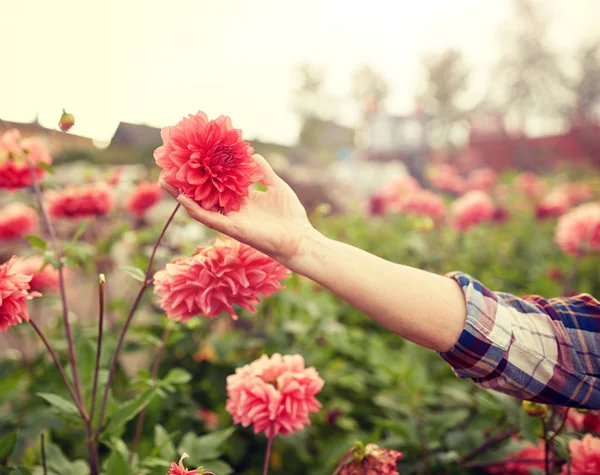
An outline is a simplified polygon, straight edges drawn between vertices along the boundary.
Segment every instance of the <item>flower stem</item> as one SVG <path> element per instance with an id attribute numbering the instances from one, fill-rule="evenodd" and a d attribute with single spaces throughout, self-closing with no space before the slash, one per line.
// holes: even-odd
<path id="1" fill-rule="evenodd" d="M 86 421 L 88 420 L 88 416 L 85 411 L 83 407 L 76 396 L 74 391 L 62 366 L 55 351 L 51 346 L 41 330 L 35 322 L 30 318 L 29 322 L 42 341 L 48 351 L 56 366 L 64 382 L 66 387 L 72 398 L 83 420 Z"/>
<path id="2" fill-rule="evenodd" d="M 338 475 L 344 466 L 347 460 L 352 454 L 354 452 L 354 448 L 351 448 L 351 449 L 347 451 L 334 471 L 332 475 Z"/>
<path id="3" fill-rule="evenodd" d="M 78 374 L 72 334 L 68 317 L 68 308 L 62 258 L 62 250 L 59 245 L 55 230 L 49 215 L 46 209 L 39 184 L 36 177 L 34 165 L 28 157 L 25 157 L 30 166 L 30 170 L 34 192 L 44 222 L 49 234 L 52 246 L 54 249 L 58 267 L 60 292 L 62 303 L 63 319 L 68 346 L 69 360 L 71 366 L 75 388 L 75 394 L 80 404 L 82 404 L 82 398 Z"/>
<path id="4" fill-rule="evenodd" d="M 545 474 L 550 475 L 550 465 L 549 461 L 550 451 L 550 447 L 551 443 L 548 436 L 549 432 L 548 427 L 543 416 L 540 418 L 542 426 L 543 431 L 544 449 L 544 456 Z"/>
<path id="5" fill-rule="evenodd" d="M 171 327 L 168 323 L 162 335 L 161 344 L 154 360 L 151 376 L 152 379 L 157 379 L 159 367 L 165 350 L 167 341 L 171 331 Z M 140 439 L 147 410 L 147 405 L 142 411 L 138 417 L 134 438 L 130 450 L 128 462 L 131 464 L 134 454 Z"/>
<path id="6" fill-rule="evenodd" d="M 268 474 L 268 470 L 271 452 L 273 437 L 269 437 L 268 440 L 266 452 L 265 457 L 263 472 L 263 475 L 267 475 Z"/>
<path id="7" fill-rule="evenodd" d="M 513 435 L 519 432 L 519 428 L 514 428 L 507 430 L 503 431 L 488 439 L 469 453 L 462 457 L 461 464 L 463 465 L 489 449 L 495 445 L 507 439 Z"/>
<path id="8" fill-rule="evenodd" d="M 46 452 L 45 454 L 45 436 L 43 432 L 42 431 L 41 438 L 41 458 L 43 473 L 43 475 L 47 475 Z"/>
<path id="9" fill-rule="evenodd" d="M 564 284 L 563 293 L 565 296 L 572 291 L 572 287 L 577 273 L 579 269 L 583 257 L 582 253 L 578 253 L 575 257 L 571 271 L 565 280 Z"/>
<path id="10" fill-rule="evenodd" d="M 123 345 L 126 333 L 131 323 L 136 310 L 147 287 L 151 286 L 152 280 L 152 268 L 156 252 L 167 229 L 179 209 L 180 205 L 178 203 L 174 210 L 168 219 L 159 236 L 155 244 L 151 254 L 146 272 L 144 281 L 131 308 L 120 334 L 117 345 L 110 364 L 108 377 L 104 392 L 99 414 L 98 425 L 95 436 L 99 435 L 103 428 L 103 420 L 111 384 L 115 375 L 119 353 Z"/>

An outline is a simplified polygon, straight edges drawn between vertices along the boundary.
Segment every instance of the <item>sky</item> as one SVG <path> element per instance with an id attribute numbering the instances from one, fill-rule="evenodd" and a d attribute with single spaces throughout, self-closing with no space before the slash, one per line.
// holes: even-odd
<path id="1" fill-rule="evenodd" d="M 511 19 L 511 0 L 102 0 L 0 0 L 0 119 L 27 122 L 37 117 L 43 126 L 55 127 L 63 107 L 77 117 L 73 133 L 95 139 L 100 144 L 109 141 L 120 120 L 161 127 L 174 124 L 184 116 L 202 109 L 211 117 L 229 114 L 235 127 L 243 129 L 245 138 L 292 144 L 297 139 L 298 121 L 291 107 L 292 70 L 303 60 L 327 67 L 327 88 L 333 97 L 345 98 L 349 91 L 349 75 L 361 64 L 369 63 L 387 78 L 393 90 L 386 106 L 393 114 L 412 111 L 414 94 L 422 87 L 423 75 L 420 61 L 421 55 L 452 47 L 461 49 L 474 72 L 469 93 L 474 101 L 484 93 L 492 77 L 489 72 L 497 59 L 503 41 L 498 28 Z M 543 9 L 554 22 L 550 40 L 567 57 L 579 42 L 599 37 L 600 2 L 587 0 L 545 0 Z M 351 121 L 353 116 L 342 107 L 340 121 Z"/>

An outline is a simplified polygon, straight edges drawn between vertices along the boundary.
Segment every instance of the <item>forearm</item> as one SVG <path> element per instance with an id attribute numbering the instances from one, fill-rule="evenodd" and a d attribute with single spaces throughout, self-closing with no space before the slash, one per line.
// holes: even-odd
<path id="1" fill-rule="evenodd" d="M 388 329 L 409 340 L 438 351 L 446 351 L 456 343 L 465 324 L 466 309 L 464 296 L 459 286 L 451 279 L 417 269 L 393 263 L 343 243 L 329 239 L 314 231 L 303 240 L 299 253 L 288 265 L 291 270 L 314 280 Z"/>

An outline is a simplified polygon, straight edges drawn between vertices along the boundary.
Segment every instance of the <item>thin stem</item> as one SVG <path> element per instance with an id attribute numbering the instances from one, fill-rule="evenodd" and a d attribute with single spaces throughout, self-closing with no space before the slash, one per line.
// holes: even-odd
<path id="1" fill-rule="evenodd" d="M 145 275 L 145 279 L 138 293 L 123 327 L 120 334 L 118 342 L 111 361 L 108 377 L 104 392 L 99 414 L 98 425 L 96 432 L 97 437 L 103 429 L 103 420 L 109 393 L 110 387 L 116 371 L 117 363 L 119 354 L 124 342 L 125 336 L 134 316 L 136 310 L 147 287 L 151 285 L 152 281 L 152 268 L 156 252 L 167 229 L 181 205 L 178 203 L 162 230 L 154 246 Z"/>
<path id="2" fill-rule="evenodd" d="M 334 471 L 332 475 L 338 475 L 344 466 L 348 458 L 353 454 L 354 450 L 354 448 L 352 448 L 347 451 Z"/>
<path id="3" fill-rule="evenodd" d="M 540 417 L 541 422 L 543 431 L 544 447 L 544 456 L 545 474 L 550 475 L 550 466 L 549 462 L 550 448 L 550 442 L 548 436 L 548 428 L 546 423 L 544 417 Z"/>
<path id="4" fill-rule="evenodd" d="M 90 470 L 90 475 L 99 475 L 99 458 L 96 437 L 95 439 L 91 421 L 86 421 L 85 426 L 86 434 L 88 450 L 88 459 Z"/>
<path id="5" fill-rule="evenodd" d="M 41 438 L 41 458 L 43 473 L 43 475 L 47 475 L 46 452 L 45 454 L 45 436 L 43 432 L 42 431 Z"/>
<path id="6" fill-rule="evenodd" d="M 567 408 L 564 415 L 562 420 L 558 428 L 557 429 L 549 439 L 549 442 L 551 442 L 561 433 L 565 426 L 567 420 L 570 409 L 571 408 Z"/>
<path id="7" fill-rule="evenodd" d="M 506 430 L 499 433 L 487 440 L 467 454 L 461 458 L 461 464 L 465 464 L 479 455 L 483 453 L 495 445 L 509 438 L 520 431 L 517 427 L 512 429 Z"/>
<path id="8" fill-rule="evenodd" d="M 151 376 L 152 380 L 157 378 L 160 365 L 166 346 L 167 340 L 171 331 L 171 326 L 167 324 L 161 339 L 161 344 L 155 357 L 152 370 Z M 128 462 L 131 464 L 134 454 L 140 439 L 147 410 L 147 405 L 142 411 L 138 417 L 133 441 L 131 445 Z"/>
<path id="9" fill-rule="evenodd" d="M 104 310 L 104 288 L 105 278 L 104 274 L 99 274 L 99 317 L 98 324 L 97 347 L 94 375 L 91 397 L 90 420 L 93 422 L 97 396 L 97 390 L 100 366 L 102 344 L 103 332 Z"/>
<path id="10" fill-rule="evenodd" d="M 263 472 L 263 475 L 268 475 L 268 470 L 271 452 L 272 442 L 274 438 L 275 437 L 269 437 L 268 440 L 266 452 L 265 457 Z"/>
<path id="11" fill-rule="evenodd" d="M 83 407 L 76 396 L 75 393 L 61 364 L 56 353 L 47 340 L 41 330 L 34 321 L 30 318 L 29 322 L 32 326 L 42 341 L 48 351 L 56 366 L 64 382 L 66 387 L 72 398 L 83 420 L 87 422 L 88 417 Z"/>
<path id="12" fill-rule="evenodd" d="M 75 393 L 80 405 L 82 402 L 82 398 L 78 374 L 72 334 L 68 317 L 68 308 L 62 258 L 62 251 L 59 245 L 55 230 L 49 215 L 46 209 L 39 184 L 36 177 L 34 165 L 28 157 L 25 157 L 29 164 L 34 192 L 37 201 L 45 224 L 49 234 L 52 246 L 54 249 L 58 265 L 60 295 L 61 295 L 64 324 L 69 353 L 69 359 L 71 366 L 75 388 Z"/>

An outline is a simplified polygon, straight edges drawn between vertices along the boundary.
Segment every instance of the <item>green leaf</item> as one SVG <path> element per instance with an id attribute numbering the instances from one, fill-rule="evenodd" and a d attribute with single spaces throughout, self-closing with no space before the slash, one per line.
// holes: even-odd
<path id="1" fill-rule="evenodd" d="M 234 432 L 236 428 L 232 427 L 222 430 L 213 432 L 203 436 L 199 437 L 190 432 L 183 437 L 178 449 L 178 453 L 188 453 L 192 462 L 199 465 L 204 461 L 217 460 L 221 455 L 219 448 Z"/>
<path id="2" fill-rule="evenodd" d="M 163 380 L 164 383 L 179 385 L 188 383 L 192 379 L 192 375 L 187 371 L 183 369 L 179 368 L 175 368 L 170 370 Z"/>
<path id="3" fill-rule="evenodd" d="M 85 231 L 89 223 L 89 220 L 83 220 L 79 225 L 71 241 L 73 243 L 77 241 Z"/>
<path id="4" fill-rule="evenodd" d="M 233 469 L 229 465 L 222 461 L 218 460 L 214 460 L 212 461 L 208 461 L 205 463 L 201 464 L 206 472 L 212 472 L 219 475 L 228 475 L 233 473 Z"/>
<path id="5" fill-rule="evenodd" d="M 520 410 L 519 417 L 519 424 L 522 436 L 526 439 L 535 444 L 537 444 L 539 438 L 537 429 L 540 424 L 539 417 L 532 417 L 527 414 L 524 410 Z"/>
<path id="6" fill-rule="evenodd" d="M 27 235 L 26 237 L 32 247 L 35 248 L 46 251 L 45 250 L 47 249 L 47 244 L 45 240 L 38 236 L 32 235 Z"/>
<path id="7" fill-rule="evenodd" d="M 38 393 L 36 394 L 44 399 L 60 412 L 65 414 L 74 415 L 78 415 L 79 412 L 75 404 L 67 400 L 62 397 L 55 394 L 49 393 Z"/>
<path id="8" fill-rule="evenodd" d="M 121 441 L 117 441 L 120 443 L 115 446 L 111 452 L 109 457 L 106 461 L 104 467 L 105 473 L 110 474 L 129 475 L 133 474 L 132 470 L 128 463 L 127 458 L 128 458 L 127 454 L 122 451 L 123 447 L 125 444 Z"/>
<path id="9" fill-rule="evenodd" d="M 17 441 L 17 432 L 12 432 L 3 437 L 0 441 L 0 462 L 7 460 L 12 453 L 16 445 Z"/>
<path id="10" fill-rule="evenodd" d="M 172 440 L 179 434 L 179 430 L 169 435 L 164 427 L 160 425 L 156 425 L 154 429 L 154 448 L 152 452 L 152 456 L 160 455 L 163 458 L 169 460 L 174 460 L 176 457 L 176 450 Z"/>
<path id="11" fill-rule="evenodd" d="M 32 475 L 32 472 L 27 468 L 22 466 L 18 466 L 17 469 L 17 474 L 24 475 Z"/>
<path id="12" fill-rule="evenodd" d="M 136 267 L 130 266 L 122 266 L 118 268 L 136 280 L 143 282 L 145 282 L 146 279 L 145 274 L 142 270 Z"/>
<path id="13" fill-rule="evenodd" d="M 105 430 L 105 434 L 109 434 L 116 431 L 132 419 L 148 405 L 156 395 L 156 388 L 150 388 L 132 401 L 123 404 L 113 413 Z"/>
<path id="14" fill-rule="evenodd" d="M 38 167 L 43 169 L 49 173 L 54 175 L 55 174 L 55 170 L 54 169 L 51 165 L 44 162 L 40 162 L 36 165 L 38 165 Z"/>

